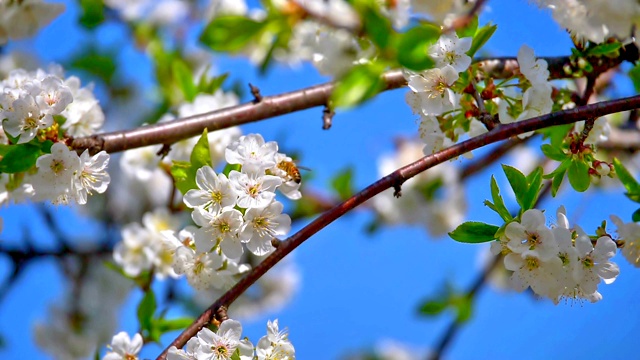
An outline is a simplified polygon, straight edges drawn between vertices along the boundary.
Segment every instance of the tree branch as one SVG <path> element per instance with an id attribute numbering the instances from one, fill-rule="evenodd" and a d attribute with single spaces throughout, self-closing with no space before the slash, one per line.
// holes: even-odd
<path id="1" fill-rule="evenodd" d="M 277 249 L 252 270 L 206 310 L 185 330 L 158 356 L 157 360 L 165 360 L 168 349 L 172 346 L 182 348 L 191 337 L 195 336 L 200 329 L 213 320 L 216 313 L 223 306 L 227 307 L 232 303 L 254 283 L 270 269 L 307 239 L 346 213 L 388 188 L 398 187 L 410 178 L 438 164 L 489 144 L 527 132 L 552 126 L 573 123 L 588 117 L 597 116 L 640 108 L 640 95 L 631 97 L 602 102 L 549 114 L 519 122 L 499 126 L 489 132 L 452 146 L 437 153 L 427 156 L 399 169 L 377 181 L 358 193 L 321 215 L 299 231 L 281 243 Z"/>
<path id="2" fill-rule="evenodd" d="M 66 144 L 79 151 L 89 149 L 92 154 L 103 150 L 110 153 L 157 144 L 171 144 L 183 139 L 200 135 L 205 128 L 210 131 L 214 131 L 270 118 L 319 106 L 325 106 L 335 86 L 334 81 L 278 95 L 263 97 L 260 102 L 256 103 L 252 101 L 243 104 L 206 113 L 141 127 L 134 129 L 69 139 Z M 498 78 L 507 78 L 513 76 L 519 68 L 516 59 L 511 56 L 501 58 L 480 58 L 475 61 L 481 72 L 475 75 L 480 79 L 487 77 Z M 548 62 L 551 79 L 573 77 L 565 73 L 565 67 L 575 68 L 568 57 L 544 58 Z M 406 82 L 401 70 L 390 70 L 383 75 L 385 86 L 383 91 L 395 89 L 405 86 Z M 610 59 L 607 68 L 615 66 L 622 61 L 623 55 L 619 58 Z"/>

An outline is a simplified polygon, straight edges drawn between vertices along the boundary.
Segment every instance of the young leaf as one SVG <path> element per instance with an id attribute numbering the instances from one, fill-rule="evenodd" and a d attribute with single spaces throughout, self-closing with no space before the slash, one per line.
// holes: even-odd
<path id="1" fill-rule="evenodd" d="M 384 68 L 375 64 L 361 64 L 355 66 L 346 74 L 342 77 L 336 86 L 331 96 L 331 103 L 336 107 L 351 107 L 360 103 L 378 94 L 384 87 L 384 83 L 381 77 Z"/>
<path id="2" fill-rule="evenodd" d="M 192 179 L 190 176 L 191 172 L 191 163 L 183 161 L 176 161 L 174 160 L 171 167 L 171 174 L 178 189 L 184 195 L 188 190 L 192 189 L 197 188 L 197 184 L 195 182 L 195 175 Z"/>
<path id="3" fill-rule="evenodd" d="M 545 156 L 550 159 L 557 161 L 562 161 L 564 160 L 569 156 L 563 152 L 560 148 L 552 146 L 551 144 L 544 144 L 540 147 Z"/>
<path id="4" fill-rule="evenodd" d="M 513 167 L 506 165 L 502 165 L 503 170 L 513 190 L 516 197 L 518 203 L 524 210 L 525 204 L 524 206 L 526 195 L 528 192 L 528 185 L 527 180 L 524 174 L 517 169 Z"/>
<path id="5" fill-rule="evenodd" d="M 475 15 L 471 18 L 471 20 L 465 27 L 456 29 L 456 33 L 459 38 L 469 37 L 473 37 L 475 34 L 478 28 L 479 23 L 478 21 L 478 17 L 479 16 Z"/>
<path id="6" fill-rule="evenodd" d="M 430 24 L 425 24 L 417 26 L 400 35 L 397 46 L 398 51 L 397 60 L 400 65 L 410 70 L 419 71 L 435 67 L 435 63 L 428 55 L 428 48 L 437 41 L 441 33 L 440 28 Z"/>
<path id="7" fill-rule="evenodd" d="M 40 147 L 27 143 L 23 144 L 12 145 L 10 150 L 4 156 L 0 162 L 0 173 L 12 173 L 25 172 L 34 166 L 41 153 Z"/>
<path id="8" fill-rule="evenodd" d="M 528 188 L 527 192 L 523 198 L 523 205 L 522 210 L 525 211 L 529 209 L 533 208 L 538 198 L 542 183 L 542 177 L 543 171 L 542 167 L 537 167 L 532 173 L 527 176 Z"/>
<path id="9" fill-rule="evenodd" d="M 600 44 L 592 48 L 591 48 L 586 51 L 586 55 L 593 56 L 601 56 L 609 54 L 612 54 L 616 52 L 621 48 L 622 44 L 619 42 L 614 42 L 612 43 L 606 43 Z"/>
<path id="10" fill-rule="evenodd" d="M 577 192 L 582 192 L 586 191 L 589 187 L 591 181 L 589 173 L 589 166 L 584 160 L 578 159 L 573 159 L 567 173 L 569 181 L 572 186 Z"/>
<path id="11" fill-rule="evenodd" d="M 190 156 L 191 166 L 196 169 L 196 170 L 204 166 L 210 166 L 212 165 L 208 140 L 208 132 L 205 127 L 203 133 L 194 147 Z"/>
<path id="12" fill-rule="evenodd" d="M 379 7 L 375 6 L 366 6 L 362 13 L 364 31 L 374 43 L 381 49 L 386 48 L 389 43 L 389 40 L 393 32 L 393 29 L 390 21 L 388 17 L 382 15 L 379 11 Z"/>
<path id="13" fill-rule="evenodd" d="M 155 328 L 157 328 L 160 333 L 164 333 L 176 330 L 183 329 L 187 327 L 192 323 L 194 319 L 187 317 L 182 318 L 170 319 L 158 319 L 155 324 Z"/>
<path id="14" fill-rule="evenodd" d="M 480 222 L 470 221 L 469 222 L 465 222 L 460 225 L 453 231 L 449 233 L 449 236 L 456 241 L 467 243 L 481 243 L 495 240 L 495 233 L 499 230 L 498 226 L 488 224 Z"/>
<path id="15" fill-rule="evenodd" d="M 331 183 L 332 188 L 336 191 L 338 195 L 341 200 L 345 200 L 351 197 L 353 193 L 353 169 L 350 167 L 342 171 L 337 174 Z"/>
<path id="16" fill-rule="evenodd" d="M 565 175 L 566 169 L 561 170 L 561 171 L 556 173 L 552 180 L 552 184 L 551 191 L 552 197 L 555 197 L 559 189 L 559 188 L 563 181 Z"/>
<path id="17" fill-rule="evenodd" d="M 498 25 L 487 24 L 477 30 L 473 38 L 471 47 L 467 53 L 472 59 L 475 54 L 491 37 L 496 30 Z"/>
<path id="18" fill-rule="evenodd" d="M 252 40 L 257 37 L 267 23 L 254 20 L 247 17 L 234 15 L 224 15 L 215 18 L 209 23 L 201 35 L 200 40 L 203 44 L 209 46 L 212 50 L 220 52 L 237 52 L 241 50 Z"/>
<path id="19" fill-rule="evenodd" d="M 423 315 L 433 316 L 437 315 L 441 313 L 448 308 L 449 305 L 448 301 L 441 299 L 431 300 L 426 301 L 421 305 L 419 309 L 419 313 Z"/>
<path id="20" fill-rule="evenodd" d="M 140 326 L 141 329 L 149 331 L 153 322 L 153 316 L 156 310 L 156 301 L 154 293 L 150 288 L 145 294 L 143 298 L 139 304 L 137 310 L 137 315 Z"/>
<path id="21" fill-rule="evenodd" d="M 493 207 L 488 205 L 491 208 L 506 222 L 510 222 L 513 218 L 508 210 L 505 205 L 502 196 L 500 195 L 500 191 L 497 183 L 494 176 L 492 174 L 491 181 L 491 191 L 493 203 L 492 202 Z"/>
<path id="22" fill-rule="evenodd" d="M 172 69 L 173 75 L 176 81 L 179 85 L 184 95 L 185 100 L 188 102 L 193 102 L 198 92 L 198 90 L 195 83 L 194 84 L 193 74 L 191 70 L 184 61 L 177 59 L 172 62 Z"/>
<path id="23" fill-rule="evenodd" d="M 640 193 L 640 185 L 637 180 L 633 177 L 620 160 L 614 157 L 613 162 L 615 171 L 619 179 L 629 194 L 636 194 Z"/>

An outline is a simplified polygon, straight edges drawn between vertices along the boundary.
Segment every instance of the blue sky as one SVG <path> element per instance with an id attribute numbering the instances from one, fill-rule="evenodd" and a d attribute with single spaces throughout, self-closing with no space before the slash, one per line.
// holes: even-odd
<path id="1" fill-rule="evenodd" d="M 418 302 L 435 293 L 443 283 L 450 282 L 459 288 L 466 288 L 479 272 L 478 259 L 485 246 L 461 244 L 445 238 L 433 242 L 421 228 L 388 227 L 371 236 L 365 236 L 363 230 L 373 217 L 367 211 L 357 211 L 335 222 L 305 243 L 293 255 L 302 275 L 302 286 L 287 308 L 243 323 L 246 335 L 255 342 L 264 334 L 267 319 L 279 318 L 281 326 L 288 326 L 299 359 L 333 359 L 355 351 L 371 347 L 384 338 L 426 349 L 435 344 L 452 319 L 448 314 L 435 318 L 420 318 L 415 315 Z M 527 295 L 485 288 L 478 297 L 473 318 L 456 337 L 445 358 L 452 359 L 503 358 L 535 359 L 542 358 L 625 358 L 637 353 L 635 341 L 640 327 L 636 293 L 640 285 L 640 273 L 618 256 L 614 259 L 621 266 L 621 274 L 614 284 L 599 288 L 605 299 L 596 304 L 553 304 L 548 301 L 538 301 Z M 259 132 L 268 140 L 279 140 L 281 148 L 301 151 L 304 165 L 312 169 L 314 179 L 304 186 L 325 189 L 333 173 L 350 165 L 356 166 L 355 187 L 360 189 L 378 179 L 377 158 L 393 150 L 394 137 L 417 135 L 417 126 L 404 99 L 405 89 L 385 93 L 358 109 L 337 113 L 330 131 L 321 130 L 321 109 L 311 109 L 243 127 L 244 133 Z M 61 296 L 63 278 L 52 261 L 46 260 L 31 265 L 0 306 L 0 332 L 8 345 L 0 351 L 0 357 L 10 359 L 47 359 L 46 355 L 33 347 L 31 330 L 36 320 L 44 318 L 48 304 Z M 552 21 L 549 15 L 524 1 L 494 0 L 481 18 L 481 24 L 492 20 L 499 28 L 484 50 L 493 55 L 515 55 L 523 43 L 532 47 L 539 56 L 569 55 L 571 43 L 567 34 Z M 294 70 L 277 66 L 265 77 L 260 77 L 245 60 L 220 58 L 216 65 L 219 70 L 231 72 L 233 77 L 258 86 L 264 95 L 280 93 L 327 81 L 308 65 Z M 580 213 L 578 223 L 591 229 L 613 212 L 627 221 L 635 207 L 618 192 L 594 192 L 586 197 L 572 195 L 544 201 L 542 207 L 552 215 L 559 204 L 566 205 L 569 216 Z M 36 38 L 16 43 L 17 48 L 36 51 L 44 63 L 64 60 L 80 43 L 92 39 L 89 34 L 78 35 L 73 32 L 74 3 L 68 2 L 68 11 Z M 5 225 L 0 241 L 15 244 L 24 228 L 29 227 L 38 245 L 51 244 L 51 236 L 43 232 L 38 213 L 28 205 L 0 209 Z M 496 166 L 467 179 L 468 219 L 494 222 L 498 219 L 483 207 L 482 201 L 489 196 L 489 179 L 493 173 L 505 188 L 505 178 Z M 148 85 L 151 74 L 142 55 L 132 48 L 125 48 L 121 55 L 128 65 L 119 71 L 133 81 Z M 92 232 L 88 220 L 78 216 L 70 209 L 60 208 L 53 211 L 72 228 Z M 137 293 L 132 295 L 121 318 L 121 329 L 132 333 L 136 328 L 133 307 L 139 297 Z M 117 26 L 107 26 L 96 34 L 96 39 L 108 43 L 125 35 Z M 159 348 L 151 346 L 143 352 L 143 357 L 155 357 Z M 0 279 L 5 276 L 7 267 L 0 256 Z M 629 83 L 621 83 L 620 92 L 630 91 Z M 60 42 L 61 33 L 70 37 Z"/>

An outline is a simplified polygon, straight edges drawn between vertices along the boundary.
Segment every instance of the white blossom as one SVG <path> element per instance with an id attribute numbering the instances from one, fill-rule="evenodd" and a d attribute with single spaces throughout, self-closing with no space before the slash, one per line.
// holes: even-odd
<path id="1" fill-rule="evenodd" d="M 442 68 L 448 65 L 452 66 L 458 73 L 466 71 L 471 64 L 471 58 L 466 53 L 470 49 L 472 41 L 472 37 L 468 37 L 460 39 L 454 31 L 441 35 L 437 42 L 429 48 L 429 56 L 436 61 L 436 67 Z"/>
<path id="2" fill-rule="evenodd" d="M 237 196 L 231 186 L 230 182 L 224 174 L 216 174 L 214 170 L 208 165 L 197 170 L 196 175 L 196 183 L 199 189 L 190 189 L 184 196 L 184 202 L 189 208 L 201 207 L 213 213 L 218 213 L 225 207 L 231 207 L 235 206 L 237 200 Z"/>
<path id="3" fill-rule="evenodd" d="M 103 360 L 137 360 L 138 358 L 137 354 L 140 352 L 143 342 L 142 336 L 137 332 L 132 339 L 126 332 L 120 332 L 114 336 L 110 346 L 111 350 L 103 358 Z"/>
<path id="4" fill-rule="evenodd" d="M 244 225 L 241 234 L 241 238 L 247 239 L 247 248 L 254 254 L 260 256 L 267 254 L 275 250 L 270 241 L 278 236 L 286 235 L 289 231 L 291 226 L 291 218 L 286 214 L 282 214 L 283 204 L 276 201 L 263 208 L 251 208 L 247 210 L 244 216 Z"/>
<path id="5" fill-rule="evenodd" d="M 520 254 L 527 252 L 535 252 L 540 259 L 545 261 L 557 254 L 557 244 L 551 230 L 546 225 L 546 220 L 543 213 L 539 210 L 535 209 L 528 209 L 522 216 L 521 222 L 512 222 L 508 224 L 505 230 L 505 236 L 510 240 L 508 244 L 509 249 L 515 253 Z"/>
<path id="6" fill-rule="evenodd" d="M 280 331 L 278 325 L 278 321 L 277 319 L 272 322 L 268 320 L 267 327 L 267 335 L 262 337 L 258 342 L 256 346 L 256 353 L 258 360 L 295 360 L 295 350 L 288 338 L 287 329 Z"/>
<path id="7" fill-rule="evenodd" d="M 85 150 L 80 157 L 81 164 L 73 183 L 74 189 L 73 194 L 78 204 L 86 204 L 88 195 L 92 195 L 92 191 L 99 193 L 104 193 L 110 182 L 110 176 L 106 170 L 110 157 L 104 150 L 93 156 L 90 156 L 88 150 Z"/>
<path id="8" fill-rule="evenodd" d="M 636 267 L 640 267 L 640 224 L 633 222 L 625 223 L 618 217 L 614 215 L 611 215 L 612 222 L 617 226 L 617 230 L 620 240 L 624 242 L 624 244 L 621 249 L 621 253 L 629 263 Z"/>
<path id="9" fill-rule="evenodd" d="M 207 328 L 201 329 L 197 335 L 200 345 L 197 349 L 197 358 L 200 360 L 229 360 L 239 348 L 239 355 L 241 360 L 252 360 L 253 356 L 253 345 L 246 339 L 240 340 L 242 333 L 242 328 L 241 323 L 235 320 L 229 319 L 222 322 L 215 333 Z"/>
<path id="10" fill-rule="evenodd" d="M 40 156 L 36 161 L 37 173 L 30 178 L 34 189 L 36 198 L 40 200 L 50 200 L 54 203 L 61 203 L 65 204 L 69 202 L 73 183 L 76 177 L 81 170 L 81 161 L 79 156 L 68 148 L 64 143 L 54 143 L 51 148 L 51 153 Z"/>
<path id="11" fill-rule="evenodd" d="M 243 173 L 236 171 L 229 172 L 229 180 L 238 197 L 237 205 L 243 208 L 266 207 L 275 197 L 275 189 L 283 183 L 281 177 L 270 175 L 264 175 L 255 172 Z"/>
<path id="12" fill-rule="evenodd" d="M 41 28 L 45 26 L 65 10 L 64 4 L 56 3 L 46 3 L 41 0 L 23 0 L 21 1 L 4 1 L 0 2 L 0 45 L 6 43 L 8 39 L 19 39 L 32 36 Z"/>
<path id="13" fill-rule="evenodd" d="M 451 65 L 447 65 L 442 68 L 436 68 L 427 70 L 419 74 L 410 74 L 408 77 L 408 86 L 420 96 L 422 111 L 425 115 L 439 115 L 446 111 L 452 110 L 457 104 L 456 96 L 450 87 L 458 78 L 458 73 Z"/>
<path id="14" fill-rule="evenodd" d="M 243 171 L 253 171 L 259 173 L 275 165 L 275 155 L 278 149 L 277 143 L 272 141 L 266 143 L 260 134 L 251 134 L 241 137 L 230 144 L 225 151 L 225 159 L 230 164 L 241 164 L 243 167 Z"/>
<path id="15" fill-rule="evenodd" d="M 219 246 L 223 253 L 228 257 L 232 259 L 237 259 L 242 255 L 243 251 L 242 243 L 239 236 L 243 223 L 242 213 L 236 209 L 230 208 L 225 208 L 219 213 L 213 214 L 200 208 L 195 208 L 192 214 L 192 218 L 197 225 L 203 228 L 199 231 L 204 234 L 201 236 L 196 236 L 195 241 L 196 247 L 199 252 L 208 252 L 215 246 Z"/>

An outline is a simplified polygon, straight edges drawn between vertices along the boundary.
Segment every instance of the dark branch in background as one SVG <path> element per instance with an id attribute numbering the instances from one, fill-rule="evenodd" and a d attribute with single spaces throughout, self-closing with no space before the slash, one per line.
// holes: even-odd
<path id="1" fill-rule="evenodd" d="M 570 124 L 591 116 L 602 116 L 607 114 L 640 108 L 640 95 L 632 97 L 607 101 L 558 112 L 510 124 L 500 125 L 491 131 L 463 142 L 459 143 L 439 152 L 423 158 L 399 169 L 377 181 L 358 193 L 318 217 L 299 231 L 281 243 L 280 246 L 209 307 L 159 355 L 158 360 L 165 359 L 168 349 L 172 346 L 182 348 L 191 337 L 195 336 L 200 329 L 213 320 L 219 308 L 229 306 L 254 283 L 276 264 L 306 240 L 313 235 L 349 211 L 390 187 L 398 188 L 408 179 L 438 164 L 492 143 L 524 133 L 556 125 Z"/>
<path id="2" fill-rule="evenodd" d="M 94 135 L 67 140 L 68 145 L 79 151 L 89 149 L 92 154 L 102 150 L 111 153 L 157 144 L 171 144 L 183 139 L 199 135 L 206 129 L 213 131 L 258 121 L 314 107 L 326 105 L 335 86 L 334 81 L 279 95 L 263 97 L 259 103 L 251 102 L 206 113 L 141 127 L 134 129 Z M 493 59 L 481 58 L 474 62 L 483 70 L 476 77 L 508 78 L 514 75 L 519 68 L 516 59 L 506 57 Z M 572 64 L 569 57 L 555 57 L 553 58 L 543 58 L 548 62 L 551 79 L 573 77 L 565 73 L 565 67 L 578 71 L 576 65 Z M 387 71 L 383 76 L 385 87 L 383 91 L 400 88 L 407 84 L 401 70 Z M 610 69 L 626 59 L 629 52 L 623 51 L 621 57 L 607 60 L 607 64 L 593 65 L 597 69 Z M 637 48 L 635 52 L 637 59 Z"/>
<path id="3" fill-rule="evenodd" d="M 326 104 L 323 110 L 323 117 L 322 115 L 323 124 L 322 128 L 323 130 L 327 130 L 331 128 L 332 124 L 333 116 L 334 118 L 335 112 L 328 106 Z"/>
<path id="4" fill-rule="evenodd" d="M 486 285 L 491 274 L 505 257 L 498 255 L 493 257 L 489 263 L 478 276 L 464 295 L 472 302 L 479 292 Z M 439 360 L 444 352 L 458 333 L 465 324 L 454 320 L 444 332 L 434 348 L 433 352 L 428 355 L 428 360 Z M 546 182 L 537 200 L 535 207 L 547 196 L 550 194 L 550 182 Z"/>

